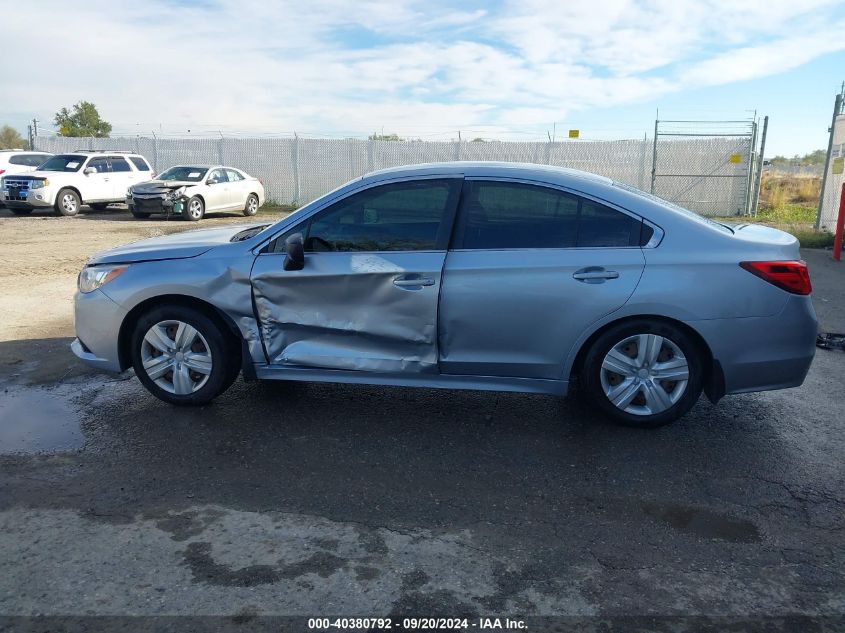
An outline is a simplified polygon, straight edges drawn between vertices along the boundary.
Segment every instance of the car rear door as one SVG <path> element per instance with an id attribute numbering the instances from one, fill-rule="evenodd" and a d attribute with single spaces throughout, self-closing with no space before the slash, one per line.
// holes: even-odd
<path id="1" fill-rule="evenodd" d="M 441 373 L 450 374 L 562 379 L 562 363 L 576 340 L 593 322 L 623 306 L 634 291 L 646 263 L 640 245 L 642 225 L 640 219 L 587 198 L 550 187 L 515 180 L 466 179 L 453 244 L 445 262 L 438 331 Z"/>
<path id="2" fill-rule="evenodd" d="M 229 183 L 229 204 L 232 208 L 239 209 L 243 209 L 246 204 L 246 199 L 249 192 L 247 189 L 247 182 L 242 174 L 236 170 L 227 168 L 225 170 Z"/>
<path id="3" fill-rule="evenodd" d="M 442 271 L 462 179 L 437 177 L 398 181 L 365 188 L 329 205 L 280 236 L 256 260 L 252 273 L 253 295 L 267 357 L 272 365 L 287 368 L 312 368 L 390 373 L 437 373 L 437 313 Z M 302 234 L 306 246 L 304 269 L 287 271 L 283 269 L 285 237 L 297 232 Z"/>

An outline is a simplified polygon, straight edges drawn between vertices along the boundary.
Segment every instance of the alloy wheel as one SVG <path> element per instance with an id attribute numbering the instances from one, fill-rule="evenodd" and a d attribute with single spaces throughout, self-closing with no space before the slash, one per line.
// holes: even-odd
<path id="1" fill-rule="evenodd" d="M 145 333 L 141 346 L 141 359 L 144 370 L 152 381 L 167 392 L 179 395 L 189 395 L 201 389 L 207 382 L 213 367 L 213 360 L 210 348 L 204 336 L 195 328 L 189 324 L 178 320 L 167 320 L 155 324 Z"/>
<path id="2" fill-rule="evenodd" d="M 202 207 L 202 203 L 198 200 L 194 200 L 190 201 L 188 211 L 189 214 L 192 218 L 197 219 L 201 218 L 203 210 Z"/>
<path id="3" fill-rule="evenodd" d="M 617 408 L 630 414 L 643 416 L 658 414 L 670 408 L 684 395 L 689 379 L 689 363 L 677 344 L 668 338 L 655 334 L 637 334 L 626 338 L 611 347 L 603 359 L 601 367 L 601 385 L 607 398 Z"/>
<path id="4" fill-rule="evenodd" d="M 247 210 L 249 215 L 253 215 L 257 213 L 258 207 L 258 200 L 253 195 L 248 199 L 247 206 Z"/>
<path id="5" fill-rule="evenodd" d="M 62 207 L 68 214 L 72 214 L 76 213 L 77 209 L 77 203 L 75 198 L 72 194 L 68 193 L 62 197 L 61 202 Z"/>

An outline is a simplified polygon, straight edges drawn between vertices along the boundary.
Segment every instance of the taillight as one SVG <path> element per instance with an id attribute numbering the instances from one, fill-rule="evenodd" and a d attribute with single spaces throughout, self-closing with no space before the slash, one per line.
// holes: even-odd
<path id="1" fill-rule="evenodd" d="M 740 262 L 741 267 L 764 280 L 782 289 L 795 294 L 804 295 L 810 295 L 812 288 L 806 262 L 798 260 L 796 261 L 784 261 Z"/>
<path id="2" fill-rule="evenodd" d="M 0 170 L 0 174 L 1 176 L 4 172 L 5 174 L 5 170 L 1 169 Z"/>

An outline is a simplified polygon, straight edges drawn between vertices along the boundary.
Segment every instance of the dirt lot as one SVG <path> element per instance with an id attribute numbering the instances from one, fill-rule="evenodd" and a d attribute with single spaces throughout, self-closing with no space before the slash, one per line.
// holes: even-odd
<path id="1" fill-rule="evenodd" d="M 94 213 L 71 219 L 48 217 L 15 218 L 0 212 L 0 632 L 21 630 L 32 623 L 4 616 L 47 615 L 66 618 L 52 630 L 115 630 L 141 630 L 142 621 L 91 621 L 92 616 L 213 616 L 217 619 L 176 623 L 173 630 L 207 630 L 224 622 L 236 629 L 307 630 L 304 621 L 259 620 L 264 616 L 566 616 L 552 620 L 528 620 L 530 631 L 575 630 L 616 622 L 618 630 L 798 630 L 841 630 L 845 623 L 845 430 L 841 395 L 845 390 L 845 353 L 819 350 L 805 385 L 794 390 L 729 397 L 716 407 L 702 399 L 680 423 L 648 433 L 609 425 L 576 398 L 323 384 L 237 383 L 211 405 L 191 410 L 171 408 L 149 396 L 132 376 L 103 376 L 86 369 L 68 351 L 75 277 L 88 255 L 115 244 L 196 226 L 176 221 L 138 222 L 121 213 Z M 828 330 L 845 331 L 845 269 L 822 251 L 807 251 L 821 323 Z M 233 216 L 203 221 L 201 226 L 244 220 Z M 67 616 L 78 617 L 79 628 L 68 627 Z"/>

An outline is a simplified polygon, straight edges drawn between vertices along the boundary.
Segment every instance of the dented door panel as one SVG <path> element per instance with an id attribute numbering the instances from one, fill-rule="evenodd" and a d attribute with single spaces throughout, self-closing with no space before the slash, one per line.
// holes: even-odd
<path id="1" fill-rule="evenodd" d="M 437 373 L 437 308 L 445 251 L 349 253 L 343 252 L 307 253 L 304 270 L 288 271 L 283 270 L 284 255 L 267 253 L 257 257 L 252 273 L 253 298 L 262 336 L 270 364 L 278 366 L 322 368 L 394 373 Z"/>

